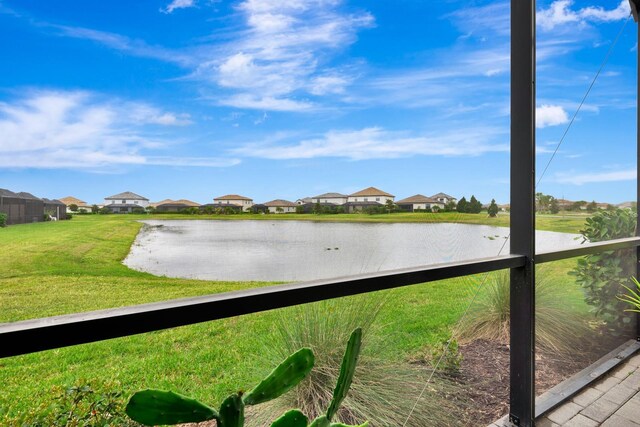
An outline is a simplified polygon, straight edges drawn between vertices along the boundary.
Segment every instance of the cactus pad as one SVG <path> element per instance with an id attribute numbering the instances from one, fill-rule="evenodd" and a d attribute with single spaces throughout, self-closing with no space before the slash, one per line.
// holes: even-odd
<path id="1" fill-rule="evenodd" d="M 218 421 L 218 427 L 243 427 L 244 423 L 244 404 L 239 394 L 232 394 L 223 401 L 219 410 Z"/>
<path id="2" fill-rule="evenodd" d="M 311 423 L 309 427 L 330 427 L 330 422 L 328 418 L 324 415 L 317 417 L 312 423 Z"/>
<path id="3" fill-rule="evenodd" d="M 334 391 L 333 397 L 326 414 L 327 419 L 331 420 L 336 413 L 347 394 L 351 385 L 355 371 L 361 347 L 362 333 L 362 328 L 356 328 L 351 334 L 344 354 L 339 376 L 336 387 Z"/>
<path id="4" fill-rule="evenodd" d="M 297 410 L 290 410 L 284 414 L 273 423 L 272 423 L 271 427 L 307 427 L 308 423 L 308 419 L 301 411 Z"/>
<path id="5" fill-rule="evenodd" d="M 128 416 L 137 422 L 147 425 L 170 425 L 193 422 L 200 422 L 217 418 L 217 414 L 215 410 L 197 401 L 170 391 L 154 390 L 144 390 L 136 393 L 130 398 L 125 410 Z"/>
<path id="6" fill-rule="evenodd" d="M 244 403 L 248 405 L 255 405 L 278 397 L 297 385 L 301 381 L 306 377 L 313 367 L 315 360 L 313 353 L 310 348 L 303 348 L 298 351 L 287 358 L 277 367 L 258 385 L 244 396 Z"/>

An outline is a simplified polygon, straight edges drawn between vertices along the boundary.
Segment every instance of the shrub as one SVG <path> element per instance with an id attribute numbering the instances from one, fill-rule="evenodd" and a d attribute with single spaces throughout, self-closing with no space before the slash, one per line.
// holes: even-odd
<path id="1" fill-rule="evenodd" d="M 499 209 L 495 201 L 495 199 L 492 199 L 490 206 L 488 208 L 488 215 L 491 217 L 496 217 Z"/>
<path id="2" fill-rule="evenodd" d="M 67 213 L 66 215 L 66 219 L 69 220 L 73 218 L 73 214 L 71 213 Z"/>
<path id="3" fill-rule="evenodd" d="M 7 225 L 7 219 L 8 217 L 6 213 L 0 213 L 0 227 L 6 227 Z"/>
<path id="4" fill-rule="evenodd" d="M 584 337 L 591 332 L 585 317 L 568 308 L 570 304 L 570 296 L 567 291 L 567 287 L 558 285 L 549 280 L 549 274 L 542 268 L 538 267 L 536 273 L 535 287 L 536 291 L 536 343 L 541 349 L 569 354 L 584 346 Z M 459 335 L 460 339 L 464 341 L 479 339 L 485 339 L 508 343 L 509 339 L 510 315 L 510 273 L 508 269 L 493 274 L 489 277 L 468 312 L 466 317 L 462 320 Z"/>
<path id="5" fill-rule="evenodd" d="M 311 418 L 323 413 L 332 397 L 332 389 L 338 378 L 343 345 L 350 330 L 360 324 L 367 339 L 358 363 L 358 370 L 349 393 L 336 417 L 343 423 L 352 424 L 364 419 L 369 420 L 372 426 L 402 426 L 416 402 L 432 370 L 401 360 L 388 360 L 379 355 L 380 349 L 393 345 L 374 323 L 386 301 L 380 295 L 369 294 L 364 296 L 324 301 L 279 311 L 280 317 L 274 325 L 274 333 L 265 344 L 264 355 L 270 360 L 278 360 L 293 349 L 303 346 L 311 347 L 316 357 L 315 367 L 308 377 L 291 392 L 249 413 L 246 426 L 264 426 L 285 410 L 296 406 Z M 459 413 L 461 402 L 453 403 L 437 392 L 451 393 L 454 387 L 442 379 L 434 377 L 415 407 L 408 425 L 419 427 L 450 425 L 452 412 Z"/>
<path id="6" fill-rule="evenodd" d="M 628 292 L 622 296 L 618 296 L 618 299 L 626 303 L 632 307 L 625 309 L 625 311 L 634 312 L 640 313 L 640 283 L 635 277 L 631 277 L 633 282 L 636 290 L 625 286 Z"/>
<path id="7" fill-rule="evenodd" d="M 115 383 L 93 384 L 85 380 L 80 380 L 74 385 L 66 388 L 58 386 L 52 388 L 50 392 L 50 398 L 48 402 L 17 419 L 0 418 L 0 425 L 19 425 L 23 427 L 68 426 L 140 426 L 128 418 L 124 412 L 125 402 L 123 394 L 119 389 L 121 384 Z"/>
<path id="8" fill-rule="evenodd" d="M 618 331 L 632 324 L 632 317 L 630 313 L 625 313 L 626 304 L 615 297 L 624 291 L 624 287 L 633 287 L 631 278 L 635 273 L 635 248 L 616 251 L 608 251 L 586 256 L 578 260 L 578 264 L 572 273 L 585 292 L 585 301 L 593 307 L 593 311 L 611 328 Z M 600 211 L 586 220 L 585 228 L 581 232 L 584 237 L 584 241 L 595 242 L 634 236 L 636 231 L 636 213 L 627 209 L 618 209 L 611 211 Z"/>

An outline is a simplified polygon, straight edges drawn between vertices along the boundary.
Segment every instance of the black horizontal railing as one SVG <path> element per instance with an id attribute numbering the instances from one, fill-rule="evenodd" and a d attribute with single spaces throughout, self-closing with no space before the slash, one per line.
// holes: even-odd
<path id="1" fill-rule="evenodd" d="M 380 272 L 323 280 L 273 286 L 131 306 L 0 324 L 0 357 L 7 357 L 149 332 L 318 301 L 459 277 L 505 269 L 524 267 L 527 258 L 520 255 L 505 255 L 495 257 Z M 640 247 L 640 237 L 585 245 L 581 248 L 564 250 L 536 255 L 536 263 L 553 261 L 608 250 Z"/>

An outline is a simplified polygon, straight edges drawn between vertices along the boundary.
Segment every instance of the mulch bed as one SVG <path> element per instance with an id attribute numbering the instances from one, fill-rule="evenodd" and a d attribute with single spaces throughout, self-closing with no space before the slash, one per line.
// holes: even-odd
<path id="1" fill-rule="evenodd" d="M 479 426 L 488 425 L 508 413 L 509 401 L 509 369 L 510 361 L 508 345 L 485 340 L 477 340 L 459 347 L 463 358 L 460 369 L 460 374 L 454 378 L 464 389 L 463 396 L 459 397 L 465 401 L 467 417 Z M 538 395 L 553 387 L 589 365 L 590 359 L 585 357 L 570 359 L 537 351 L 536 356 L 536 394 Z"/>

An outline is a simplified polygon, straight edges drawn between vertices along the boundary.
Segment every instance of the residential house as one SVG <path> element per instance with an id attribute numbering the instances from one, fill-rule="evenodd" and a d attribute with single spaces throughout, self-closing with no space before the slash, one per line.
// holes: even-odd
<path id="1" fill-rule="evenodd" d="M 296 204 L 301 205 L 311 204 L 313 203 L 313 199 L 310 197 L 306 197 L 304 198 L 298 199 L 296 200 Z"/>
<path id="2" fill-rule="evenodd" d="M 169 199 L 164 200 L 159 202 L 151 203 L 150 202 L 149 206 L 155 208 L 156 212 L 179 212 L 192 207 L 200 208 L 200 204 L 186 199 L 173 200 Z"/>
<path id="3" fill-rule="evenodd" d="M 66 211 L 68 212 L 72 212 L 69 207 L 72 205 L 76 205 L 79 209 L 84 209 L 88 212 L 92 211 L 91 210 L 91 206 L 90 206 L 84 201 L 77 198 L 70 196 L 68 196 L 57 200 L 58 200 L 63 203 L 66 207 Z"/>
<path id="4" fill-rule="evenodd" d="M 411 212 L 419 210 L 436 209 L 441 210 L 445 208 L 445 203 L 439 201 L 435 199 L 419 194 L 397 201 L 396 203 L 400 209 L 409 211 Z"/>
<path id="5" fill-rule="evenodd" d="M 444 193 L 440 192 L 430 197 L 433 199 L 437 200 L 437 201 L 442 203 L 445 205 L 451 202 L 456 203 L 457 205 L 458 199 L 454 197 Z"/>
<path id="6" fill-rule="evenodd" d="M 311 203 L 319 203 L 321 204 L 328 203 L 336 205 L 342 205 L 348 202 L 349 196 L 338 193 L 325 193 L 320 195 L 312 197 Z"/>
<path id="7" fill-rule="evenodd" d="M 242 211 L 249 211 L 254 204 L 253 199 L 240 195 L 232 194 L 230 195 L 226 195 L 214 198 L 214 206 L 217 207 L 227 207 L 225 206 L 233 207 L 233 206 L 241 208 Z"/>
<path id="8" fill-rule="evenodd" d="M 280 199 L 276 199 L 269 202 L 264 203 L 263 206 L 267 208 L 269 213 L 295 213 L 296 211 L 297 204 L 289 201 Z"/>
<path id="9" fill-rule="evenodd" d="M 129 213 L 139 209 L 144 209 L 149 206 L 149 199 L 131 192 L 124 192 L 112 196 L 106 197 L 104 206 L 109 209 L 113 213 Z"/>
<path id="10" fill-rule="evenodd" d="M 3 213 L 7 215 L 6 225 L 9 225 L 26 223 L 26 205 L 25 201 L 22 197 L 15 193 L 5 189 L 0 189 L 0 213 Z"/>
<path id="11" fill-rule="evenodd" d="M 383 205 L 389 200 L 394 201 L 395 196 L 391 194 L 385 192 L 374 187 L 369 187 L 365 189 L 352 194 L 347 197 L 347 202 L 351 203 L 364 202 L 375 202 Z"/>
<path id="12" fill-rule="evenodd" d="M 19 192 L 15 193 L 24 200 L 25 210 L 25 223 L 40 222 L 44 220 L 44 201 L 30 193 L 26 192 Z"/>

